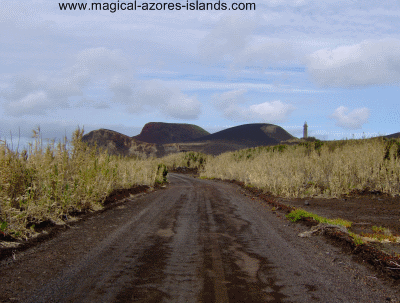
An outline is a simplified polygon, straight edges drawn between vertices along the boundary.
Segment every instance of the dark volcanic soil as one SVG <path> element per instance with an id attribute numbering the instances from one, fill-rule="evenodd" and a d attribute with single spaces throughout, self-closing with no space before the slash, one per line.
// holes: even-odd
<path id="1" fill-rule="evenodd" d="M 138 196 L 152 189 L 145 184 L 126 189 L 117 189 L 112 191 L 106 198 L 103 203 L 105 207 L 101 211 L 95 212 L 91 212 L 87 210 L 79 212 L 75 212 L 69 213 L 69 216 L 74 218 L 74 221 L 70 221 L 66 220 L 64 225 L 56 225 L 52 222 L 46 221 L 34 225 L 34 230 L 40 234 L 36 237 L 25 241 L 19 241 L 1 232 L 0 233 L 0 260 L 12 256 L 17 251 L 23 251 L 35 246 L 56 236 L 61 232 L 69 228 L 86 220 L 90 220 L 90 218 L 108 210 L 118 206 L 125 199 L 135 195 Z M 26 226 L 29 227 L 30 223 Z M 161 186 L 157 186 L 158 189 Z"/>
<path id="2" fill-rule="evenodd" d="M 352 230 L 355 232 L 363 232 L 368 233 L 372 232 L 371 226 L 381 226 L 390 229 L 393 234 L 400 235 L 400 197 L 391 197 L 390 195 L 366 193 L 355 194 L 337 199 L 306 198 L 300 199 L 290 199 L 278 198 L 277 201 L 289 205 L 304 209 L 328 218 L 342 218 L 353 222 Z"/>
<path id="3" fill-rule="evenodd" d="M 371 230 L 373 226 L 388 228 L 393 236 L 400 236 L 400 197 L 392 197 L 388 195 L 376 193 L 362 193 L 358 192 L 348 196 L 337 199 L 323 199 L 319 198 L 297 199 L 289 199 L 279 198 L 275 200 L 281 203 L 298 208 L 302 208 L 308 211 L 330 219 L 341 218 L 352 222 L 352 227 L 348 230 L 363 236 L 373 235 L 375 231 Z M 370 242 L 367 244 L 373 247 L 397 258 L 400 256 L 400 243 Z"/>
<path id="4" fill-rule="evenodd" d="M 238 184 L 243 187 L 249 192 L 255 195 L 275 202 L 290 207 L 300 208 L 310 212 L 330 219 L 341 218 L 353 222 L 352 231 L 359 233 L 363 232 L 368 233 L 372 232 L 371 226 L 379 226 L 389 228 L 393 235 L 400 235 L 400 196 L 393 197 L 389 195 L 378 192 L 361 191 L 354 191 L 348 195 L 345 195 L 340 198 L 334 198 L 330 199 L 314 197 L 310 198 L 285 198 L 264 194 L 261 190 L 244 186 L 243 182 L 233 181 L 227 181 Z"/>
<path id="5" fill-rule="evenodd" d="M 246 189 L 250 193 L 260 198 L 290 207 L 301 208 L 307 211 L 330 219 L 341 218 L 353 222 L 351 230 L 357 233 L 372 233 L 372 226 L 379 226 L 389 228 L 393 235 L 400 236 L 400 196 L 393 197 L 387 194 L 377 192 L 363 191 L 354 191 L 347 195 L 343 195 L 342 197 L 329 199 L 313 197 L 314 198 L 284 198 L 266 194 L 261 190 L 251 187 L 246 187 L 243 182 L 232 180 L 227 182 L 235 183 Z"/>
<path id="6" fill-rule="evenodd" d="M 311 213 L 330 219 L 341 218 L 352 222 L 352 226 L 347 230 L 361 236 L 364 244 L 360 245 L 356 245 L 351 237 L 347 234 L 334 232 L 327 235 L 329 240 L 337 246 L 341 246 L 343 250 L 352 253 L 358 261 L 363 263 L 367 262 L 371 268 L 387 277 L 394 278 L 398 283 L 400 278 L 400 211 L 399 207 L 400 201 L 400 197 L 393 197 L 379 192 L 359 191 L 354 191 L 350 194 L 337 199 L 315 198 L 285 198 L 264 194 L 261 190 L 251 187 L 247 187 L 241 182 L 232 180 L 227 182 L 235 183 L 241 186 L 250 196 L 259 198 L 275 210 L 278 216 L 284 215 L 295 209 L 303 209 Z M 380 241 L 373 237 L 377 235 L 373 230 L 374 226 L 379 227 L 383 227 L 389 230 L 389 234 L 397 238 L 397 242 L 384 240 Z M 311 218 L 304 218 L 300 223 L 310 227 L 319 224 Z M 381 232 L 379 234 L 385 234 Z"/>
<path id="7" fill-rule="evenodd" d="M 169 174 L 170 185 L 165 189 L 129 198 L 113 207 L 78 222 L 55 237 L 23 252 L 17 251 L 11 257 L 0 262 L 0 302 L 204 302 L 247 302 L 399 302 L 398 287 L 386 281 L 382 281 L 378 275 L 364 266 L 353 262 L 351 254 L 344 253 L 340 248 L 331 245 L 322 237 L 299 238 L 298 234 L 309 229 L 305 226 L 290 222 L 264 205 L 261 200 L 243 195 L 243 189 L 236 185 L 197 179 L 181 174 Z"/>

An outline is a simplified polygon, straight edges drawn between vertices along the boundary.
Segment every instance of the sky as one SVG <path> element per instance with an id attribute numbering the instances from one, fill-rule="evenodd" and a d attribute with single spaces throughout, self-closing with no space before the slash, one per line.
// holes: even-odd
<path id="1" fill-rule="evenodd" d="M 152 122 L 186 123 L 195 124 L 212 133 L 226 128 L 249 123 L 271 123 L 282 127 L 295 137 L 302 137 L 303 123 L 307 121 L 309 135 L 324 140 L 370 137 L 400 132 L 400 2 L 396 0 L 375 1 L 329 0 L 264 0 L 241 2 L 241 7 L 248 6 L 248 10 L 234 10 L 234 1 L 210 1 L 209 10 L 177 9 L 177 4 L 197 3 L 193 0 L 172 1 L 174 9 L 158 10 L 145 9 L 145 0 L 136 2 L 143 7 L 133 10 L 126 9 L 131 0 L 64 1 L 46 0 L 0 0 L 0 140 L 22 145 L 31 140 L 32 130 L 39 126 L 44 139 L 62 139 L 66 133 L 68 139 L 77 127 L 84 127 L 85 133 L 101 128 L 106 128 L 131 136 L 139 134 L 145 123 Z M 86 10 L 59 9 L 68 4 L 86 4 Z M 90 9 L 95 2 L 100 3 L 99 9 Z M 231 9 L 219 10 L 217 3 Z"/>

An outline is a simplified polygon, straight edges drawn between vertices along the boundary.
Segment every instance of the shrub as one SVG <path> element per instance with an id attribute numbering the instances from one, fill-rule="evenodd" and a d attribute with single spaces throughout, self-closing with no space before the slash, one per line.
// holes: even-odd
<path id="1" fill-rule="evenodd" d="M 197 152 L 186 152 L 182 153 L 171 154 L 164 157 L 160 160 L 170 171 L 178 167 L 184 167 L 202 169 L 207 162 L 212 156 Z"/>
<path id="2" fill-rule="evenodd" d="M 156 183 L 160 183 L 159 184 L 167 182 L 168 169 L 167 168 L 165 164 L 158 164 L 157 173 Z"/>

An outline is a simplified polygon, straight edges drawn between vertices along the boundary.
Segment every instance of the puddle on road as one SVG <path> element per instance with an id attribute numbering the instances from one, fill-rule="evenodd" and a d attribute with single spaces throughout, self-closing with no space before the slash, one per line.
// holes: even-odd
<path id="1" fill-rule="evenodd" d="M 225 282 L 230 303 L 246 302 L 253 303 L 278 302 L 287 301 L 288 297 L 281 292 L 285 286 L 279 284 L 272 267 L 267 259 L 256 254 L 248 252 L 249 250 L 244 243 L 240 239 L 245 229 L 249 227 L 251 223 L 237 216 L 234 208 L 229 208 L 216 198 L 211 198 L 211 204 L 217 229 L 218 240 L 218 244 L 221 251 L 221 255 L 224 268 Z M 209 290 L 209 295 L 211 299 L 213 294 Z"/>
<path id="2" fill-rule="evenodd" d="M 161 237 L 165 237 L 167 238 L 171 237 L 175 234 L 171 228 L 167 228 L 169 229 L 162 229 L 158 230 L 156 234 Z"/>
<path id="3" fill-rule="evenodd" d="M 171 253 L 171 249 L 168 245 L 172 239 L 174 234 L 174 230 L 177 220 L 177 214 L 183 203 L 184 197 L 181 198 L 169 211 L 158 224 L 158 229 L 154 236 L 149 237 L 145 242 L 152 243 L 148 248 L 141 252 L 135 262 L 136 266 L 128 273 L 123 273 L 128 276 L 129 282 L 125 283 L 124 287 L 117 296 L 115 302 L 145 302 L 152 303 L 160 302 L 164 299 L 170 299 L 170 296 L 159 289 L 166 277 L 164 271 Z M 133 254 L 132 258 L 136 258 Z"/>
<path id="4" fill-rule="evenodd" d="M 131 273 L 128 273 L 131 281 L 120 291 L 116 298 L 115 302 L 143 302 L 154 303 L 159 302 L 168 295 L 156 289 L 153 285 L 160 285 L 165 277 L 163 271 L 169 254 L 166 245 L 167 241 L 163 238 L 158 236 L 148 239 L 153 240 L 154 244 L 144 251 L 135 263 L 139 265 L 134 268 Z"/>
<path id="5" fill-rule="evenodd" d="M 259 269 L 260 263 L 260 261 L 256 259 L 251 257 L 247 254 L 241 251 L 235 251 L 236 262 L 235 263 L 252 278 L 257 278 L 257 273 Z"/>
<path id="6" fill-rule="evenodd" d="M 201 225 L 200 229 L 203 234 L 203 263 L 199 271 L 200 278 L 203 282 L 203 287 L 198 301 L 205 303 L 222 302 L 240 303 L 244 302 L 249 303 L 281 302 L 288 297 L 280 292 L 285 286 L 279 285 L 268 260 L 248 251 L 247 247 L 239 239 L 242 232 L 250 223 L 240 218 L 236 217 L 232 209 L 224 213 L 219 209 L 218 215 L 214 215 L 216 230 L 211 232 L 205 210 L 199 209 Z M 141 252 L 132 271 L 129 275 L 130 282 L 126 284 L 122 291 L 118 294 L 116 302 L 158 302 L 174 300 L 160 287 L 167 277 L 164 272 L 172 252 L 168 243 L 174 239 L 178 212 L 172 211 L 175 219 L 172 223 L 171 219 L 160 221 L 155 236 L 148 238 L 151 244 L 146 250 Z M 225 288 L 225 292 L 221 292 L 220 287 Z M 221 293 L 225 296 L 221 302 Z M 176 210 L 180 207 L 178 202 Z"/>
<path id="7" fill-rule="evenodd" d="M 232 242 L 228 249 L 223 251 L 222 255 L 223 261 L 224 260 L 228 292 L 229 296 L 229 302 L 249 302 L 253 303 L 276 302 L 281 302 L 288 297 L 280 292 L 285 287 L 276 284 L 277 280 L 273 272 L 273 268 L 269 265 L 268 260 L 252 253 L 246 253 L 240 245 Z"/>

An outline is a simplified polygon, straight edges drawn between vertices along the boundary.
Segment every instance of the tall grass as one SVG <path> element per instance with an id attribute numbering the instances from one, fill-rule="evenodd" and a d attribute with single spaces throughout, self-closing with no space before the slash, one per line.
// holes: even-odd
<path id="1" fill-rule="evenodd" d="M 160 159 L 161 162 L 166 165 L 169 170 L 173 170 L 178 167 L 184 167 L 202 169 L 208 160 L 213 158 L 213 156 L 197 152 L 184 152 L 182 153 L 177 153 L 168 155 Z"/>
<path id="2" fill-rule="evenodd" d="M 34 229 L 27 227 L 46 221 L 60 224 L 72 212 L 100 209 L 105 199 L 114 189 L 129 188 L 135 185 L 152 185 L 163 180 L 163 168 L 158 165 L 158 161 L 154 159 L 138 160 L 115 156 L 111 156 L 95 147 L 91 147 L 82 142 L 83 130 L 77 129 L 73 134 L 71 142 L 65 140 L 56 144 L 52 142 L 43 148 L 39 130 L 34 132 L 35 142 L 21 153 L 11 150 L 4 141 L 0 143 L 0 230 L 3 234 L 7 234 L 18 238 L 31 236 L 35 234 Z"/>
<path id="3" fill-rule="evenodd" d="M 375 190 L 394 195 L 400 193 L 400 141 L 379 138 L 363 140 L 352 140 L 332 142 L 306 142 L 291 146 L 281 145 L 270 147 L 260 147 L 226 153 L 215 157 L 195 152 L 189 152 L 169 155 L 161 159 L 149 159 L 143 160 L 110 155 L 82 142 L 83 130 L 78 129 L 74 132 L 70 143 L 66 139 L 56 144 L 52 142 L 43 147 L 39 131 L 34 131 L 35 142 L 22 152 L 16 152 L 9 148 L 5 142 L 0 142 L 0 232 L 19 238 L 26 238 L 35 234 L 33 224 L 49 221 L 60 224 L 73 212 L 100 209 L 105 199 L 114 189 L 131 187 L 138 184 L 151 185 L 165 181 L 167 170 L 182 166 L 198 168 L 202 177 L 238 180 L 263 189 L 273 194 L 288 197 L 300 197 L 320 195 L 327 197 L 336 197 L 354 190 Z"/>
<path id="4" fill-rule="evenodd" d="M 375 190 L 394 195 L 400 193 L 400 141 L 376 138 L 364 140 L 352 140 L 333 142 L 323 142 L 319 141 L 309 142 L 291 146 L 282 145 L 273 147 L 261 147 L 227 153 L 208 160 L 200 176 L 211 178 L 232 179 L 241 181 L 263 189 L 273 194 L 288 197 L 300 197 L 320 195 L 327 197 L 336 197 L 342 194 L 346 194 L 355 189 L 362 190 Z"/>

